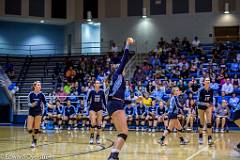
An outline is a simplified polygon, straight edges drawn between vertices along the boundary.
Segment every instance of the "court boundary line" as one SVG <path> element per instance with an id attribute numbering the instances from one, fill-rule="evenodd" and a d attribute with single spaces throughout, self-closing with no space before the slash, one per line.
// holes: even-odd
<path id="1" fill-rule="evenodd" d="M 110 139 L 105 139 L 111 143 L 109 146 L 105 146 L 101 144 L 97 146 L 101 147 L 100 148 L 100 149 L 84 152 L 81 152 L 73 154 L 72 153 L 60 155 L 56 155 L 51 158 L 58 159 L 69 157 L 76 156 L 78 156 L 92 153 L 96 153 L 110 148 L 114 145 L 114 142 Z M 12 150 L 9 150 L 1 151 L 0 154 L 11 152 L 14 152 L 19 150 L 30 149 L 30 147 L 23 147 L 21 148 L 16 148 Z M 47 143 L 45 144 L 37 145 L 36 148 L 43 146 L 47 145 L 46 146 L 58 143 L 66 143 L 64 142 L 58 142 L 50 141 L 46 141 Z M 65 142 L 68 143 L 83 144 L 87 144 L 85 143 L 69 142 Z M 0 139 L 0 143 L 2 141 L 9 142 L 9 140 Z M 26 140 L 13 140 L 16 141 L 28 141 Z"/>
<path id="2" fill-rule="evenodd" d="M 198 151 L 187 158 L 184 160 L 191 160 L 192 159 L 202 152 L 206 149 L 210 147 L 208 145 L 204 147 L 198 150 Z M 217 139 L 216 138 L 215 143 L 220 140 L 221 139 Z"/>

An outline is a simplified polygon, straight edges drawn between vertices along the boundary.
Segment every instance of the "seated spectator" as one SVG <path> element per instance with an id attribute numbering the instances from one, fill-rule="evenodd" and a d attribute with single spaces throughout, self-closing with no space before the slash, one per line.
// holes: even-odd
<path id="1" fill-rule="evenodd" d="M 157 108 L 156 115 L 157 115 L 157 119 L 158 123 L 164 123 L 164 129 L 167 129 L 168 125 L 168 121 L 167 110 L 165 104 L 165 102 L 161 100 L 160 102 L 159 100 L 159 105 L 156 104 Z"/>
<path id="2" fill-rule="evenodd" d="M 188 78 L 189 76 L 189 72 L 186 67 L 187 66 L 183 66 L 182 70 L 180 74 L 180 77 L 183 78 Z"/>
<path id="3" fill-rule="evenodd" d="M 197 48 L 199 47 L 200 43 L 200 41 L 197 36 L 196 36 L 192 42 L 192 47 Z"/>
<path id="4" fill-rule="evenodd" d="M 149 93 L 145 92 L 146 93 L 143 93 L 142 103 L 147 107 L 153 106 L 152 105 L 152 98 L 149 97 Z"/>
<path id="5" fill-rule="evenodd" d="M 64 92 L 64 90 L 62 86 L 61 88 L 57 93 L 57 99 L 59 99 L 61 103 L 65 101 L 67 97 L 66 97 L 68 94 Z"/>
<path id="6" fill-rule="evenodd" d="M 147 115 L 146 120 L 148 123 L 148 132 L 154 132 L 156 131 L 157 123 L 157 118 L 156 111 L 157 107 L 155 99 L 153 102 L 152 100 L 152 104 L 153 105 L 149 106 Z"/>
<path id="7" fill-rule="evenodd" d="M 76 75 L 76 71 L 72 68 L 74 67 L 70 66 L 66 73 L 66 78 L 69 78 L 77 76 Z"/>
<path id="8" fill-rule="evenodd" d="M 186 103 L 187 103 L 188 108 L 187 113 L 187 119 L 186 124 L 184 128 L 191 131 L 193 130 L 193 123 L 195 119 L 196 121 L 196 112 L 197 114 L 196 106 L 196 102 L 193 98 L 189 98 Z"/>
<path id="9" fill-rule="evenodd" d="M 238 97 L 236 97 L 236 93 L 234 92 L 233 91 L 232 96 L 229 100 L 229 104 L 228 102 L 230 109 L 234 108 L 238 107 L 237 106 L 240 101 Z"/>
<path id="10" fill-rule="evenodd" d="M 69 95 L 71 91 L 71 86 L 69 82 L 65 84 L 63 89 L 65 93 Z"/>
<path id="11" fill-rule="evenodd" d="M 233 86 L 235 89 L 239 87 L 240 85 L 240 77 L 239 79 L 237 74 L 235 74 L 234 77 L 231 82 L 233 85 Z"/>
<path id="12" fill-rule="evenodd" d="M 51 91 L 53 92 L 49 93 L 49 100 L 51 104 L 56 104 L 57 96 L 57 95 L 55 91 Z"/>
<path id="13" fill-rule="evenodd" d="M 215 79 L 212 79 L 212 81 L 210 85 L 210 88 L 213 89 L 214 93 L 214 95 L 218 95 L 217 94 L 220 88 L 218 82 L 217 84 Z"/>
<path id="14" fill-rule="evenodd" d="M 125 107 L 125 113 L 127 121 L 127 122 L 129 126 L 132 125 L 133 119 L 134 119 L 135 111 L 134 106 L 130 103 L 126 105 L 128 106 Z"/>
<path id="15" fill-rule="evenodd" d="M 138 104 L 137 102 L 136 109 L 136 131 L 139 131 L 139 129 L 142 129 L 142 131 L 146 131 L 145 130 L 144 126 L 145 124 L 147 113 L 147 107 L 143 104 L 141 100 L 140 100 Z"/>
<path id="16" fill-rule="evenodd" d="M 226 94 L 227 95 L 231 95 L 233 93 L 234 89 L 232 83 L 231 84 L 229 77 L 225 83 L 224 83 L 222 87 L 222 92 L 223 90 Z"/>
<path id="17" fill-rule="evenodd" d="M 231 63 L 230 70 L 234 72 L 238 72 L 240 67 L 239 63 L 237 63 L 236 59 L 233 59 L 233 62 Z"/>
<path id="18" fill-rule="evenodd" d="M 223 100 L 221 105 L 217 108 L 216 113 L 216 132 L 219 132 L 220 122 L 221 124 L 221 132 L 224 133 L 224 128 L 226 123 L 226 119 L 228 118 L 230 114 L 229 109 L 227 105 L 228 105 L 226 100 Z"/>
<path id="19" fill-rule="evenodd" d="M 226 100 L 226 95 L 224 91 L 223 92 L 222 90 L 221 95 L 220 97 L 217 97 L 215 106 L 217 107 L 217 106 L 221 105 L 223 100 Z"/>
<path id="20" fill-rule="evenodd" d="M 153 92 L 151 96 L 153 97 L 157 100 L 161 100 L 163 96 L 165 93 L 165 87 L 160 85 L 161 84 L 156 84 L 156 87 L 154 88 L 156 88 Z"/>

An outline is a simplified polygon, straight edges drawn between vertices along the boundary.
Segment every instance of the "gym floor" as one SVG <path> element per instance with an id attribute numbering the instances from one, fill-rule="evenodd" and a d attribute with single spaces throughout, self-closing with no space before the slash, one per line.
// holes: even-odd
<path id="1" fill-rule="evenodd" d="M 117 133 L 113 131 L 104 131 L 102 135 L 102 145 L 91 145 L 88 143 L 89 139 L 89 134 L 85 131 L 63 131 L 57 132 L 53 130 L 44 132 L 40 135 L 37 147 L 34 149 L 30 149 L 31 139 L 27 131 L 21 127 L 0 127 L 0 160 L 9 159 L 49 159 L 72 160 L 82 159 L 85 160 L 106 160 L 111 150 L 112 145 Z M 210 147 L 207 145 L 206 136 L 204 136 L 205 140 L 204 145 L 198 145 L 197 138 L 197 133 L 184 133 L 185 137 L 191 142 L 187 145 L 183 146 L 179 146 L 179 141 L 175 133 L 171 133 L 166 139 L 168 145 L 163 147 L 158 144 L 158 140 L 162 132 L 152 133 L 130 131 L 126 144 L 120 154 L 120 160 L 176 160 L 174 159 L 182 160 L 188 160 L 192 159 L 197 160 L 208 160 L 212 159 L 217 160 L 240 160 L 240 154 L 233 149 L 235 145 L 240 142 L 240 131 L 231 131 L 228 133 L 214 133 L 215 146 Z"/>

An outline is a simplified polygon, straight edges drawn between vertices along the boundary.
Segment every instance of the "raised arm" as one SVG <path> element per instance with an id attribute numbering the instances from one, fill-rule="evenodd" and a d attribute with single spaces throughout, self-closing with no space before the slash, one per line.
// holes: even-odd
<path id="1" fill-rule="evenodd" d="M 122 58 L 120 64 L 115 73 L 117 75 L 122 74 L 123 71 L 127 63 L 129 54 L 129 46 L 133 44 L 134 42 L 133 38 L 128 38 L 126 42 L 126 44 L 123 57 Z"/>

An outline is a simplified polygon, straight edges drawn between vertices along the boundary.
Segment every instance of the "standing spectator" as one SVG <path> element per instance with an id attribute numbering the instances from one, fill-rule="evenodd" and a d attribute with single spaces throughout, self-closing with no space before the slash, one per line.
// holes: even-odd
<path id="1" fill-rule="evenodd" d="M 232 83 L 231 83 L 229 78 L 227 78 L 227 81 L 223 84 L 222 88 L 222 92 L 223 90 L 226 94 L 227 95 L 231 95 L 229 94 L 233 93 L 234 89 Z"/>

